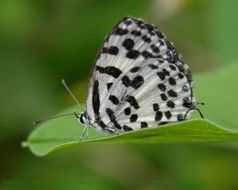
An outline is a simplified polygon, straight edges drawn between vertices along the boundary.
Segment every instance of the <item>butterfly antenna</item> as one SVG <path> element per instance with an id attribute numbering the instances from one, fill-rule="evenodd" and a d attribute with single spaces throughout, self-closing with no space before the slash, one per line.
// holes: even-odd
<path id="1" fill-rule="evenodd" d="M 195 110 L 197 111 L 202 119 L 204 119 L 204 117 L 202 113 L 199 108 L 195 107 L 198 105 L 205 105 L 205 103 L 201 102 L 203 103 L 199 103 L 197 102 L 192 106 L 194 107 L 189 108 L 186 112 L 184 116 L 184 118 L 185 120 L 187 116 L 190 111 Z"/>
<path id="2" fill-rule="evenodd" d="M 44 122 L 51 120 L 57 119 L 62 117 L 73 116 L 79 117 L 78 116 L 76 112 L 75 112 L 73 113 L 65 114 L 57 116 L 50 117 L 45 119 L 39 120 L 34 122 L 34 125 L 38 125 Z"/>
<path id="3" fill-rule="evenodd" d="M 195 108 L 194 110 L 197 110 L 200 115 L 201 118 L 204 119 L 204 117 L 202 113 L 199 108 Z"/>
<path id="4" fill-rule="evenodd" d="M 197 110 L 200 115 L 201 118 L 204 119 L 204 117 L 202 113 L 199 108 L 195 107 L 198 105 L 205 105 L 205 103 L 201 102 L 197 102 L 194 106 L 195 108 L 193 109 Z"/>
<path id="5" fill-rule="evenodd" d="M 79 107 L 80 107 L 80 104 L 72 92 L 69 88 L 64 79 L 61 79 L 61 82 L 64 87 L 74 100 Z"/>
<path id="6" fill-rule="evenodd" d="M 78 118 L 78 114 L 75 112 L 73 113 L 65 114 L 57 116 L 55 116 L 48 118 L 40 120 L 34 122 L 34 125 L 38 125 L 44 122 L 55 119 L 68 116 L 76 116 L 76 118 Z M 74 100 L 79 107 L 80 107 L 80 105 L 78 101 L 69 88 L 64 79 L 62 79 L 61 82 L 64 87 Z"/>

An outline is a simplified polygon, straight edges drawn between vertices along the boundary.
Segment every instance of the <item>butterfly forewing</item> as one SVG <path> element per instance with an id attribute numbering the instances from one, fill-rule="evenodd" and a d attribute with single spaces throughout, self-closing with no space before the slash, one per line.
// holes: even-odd
<path id="1" fill-rule="evenodd" d="M 115 26 L 110 34 L 108 34 L 98 54 L 97 59 L 90 78 L 88 87 L 87 106 L 86 113 L 90 124 L 97 128 L 112 132 L 126 131 L 149 127 L 169 122 L 173 122 L 185 119 L 191 116 L 187 112 L 193 105 L 195 101 L 193 97 L 191 85 L 191 73 L 188 66 L 182 62 L 175 48 L 156 27 L 138 19 L 127 17 Z"/>

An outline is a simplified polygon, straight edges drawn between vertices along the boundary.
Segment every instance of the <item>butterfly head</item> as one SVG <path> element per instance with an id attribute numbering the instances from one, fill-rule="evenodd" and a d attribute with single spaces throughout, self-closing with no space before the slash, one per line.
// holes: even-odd
<path id="1" fill-rule="evenodd" d="M 87 118 L 87 113 L 86 112 L 82 112 L 79 114 L 75 113 L 76 118 L 77 118 L 80 123 L 85 124 L 89 123 L 88 116 Z"/>

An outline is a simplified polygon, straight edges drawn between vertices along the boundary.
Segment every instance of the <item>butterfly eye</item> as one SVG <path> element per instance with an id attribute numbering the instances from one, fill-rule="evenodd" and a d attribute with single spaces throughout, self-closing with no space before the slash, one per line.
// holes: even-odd
<path id="1" fill-rule="evenodd" d="M 85 124 L 85 118 L 86 120 L 85 113 L 86 112 L 82 112 L 80 115 L 79 119 L 82 124 Z"/>

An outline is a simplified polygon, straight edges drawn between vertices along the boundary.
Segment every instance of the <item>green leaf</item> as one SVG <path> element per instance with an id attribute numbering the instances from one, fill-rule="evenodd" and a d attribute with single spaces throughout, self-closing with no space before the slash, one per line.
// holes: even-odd
<path id="1" fill-rule="evenodd" d="M 238 89 L 235 87 L 237 82 L 236 75 L 238 68 L 238 64 L 234 64 L 229 67 L 195 77 L 196 85 L 195 89 L 197 100 L 206 103 L 206 106 L 201 107 L 201 110 L 207 119 L 191 119 L 187 121 L 164 125 L 163 127 L 157 128 L 145 129 L 114 136 L 110 136 L 89 127 L 89 137 L 85 140 L 78 142 L 85 126 L 76 121 L 75 117 L 61 118 L 44 123 L 30 134 L 27 140 L 23 145 L 29 147 L 30 149 L 35 155 L 42 156 L 46 155 L 53 151 L 81 144 L 90 143 L 165 143 L 190 142 L 238 141 L 238 133 L 237 129 L 238 123 L 238 118 L 236 117 L 237 109 L 234 105 L 235 101 L 238 96 Z M 80 112 L 78 108 L 74 107 L 61 113 Z"/>
<path id="2" fill-rule="evenodd" d="M 88 139 L 78 143 L 79 138 L 82 133 L 82 128 L 79 127 L 69 126 L 74 128 L 70 130 L 67 124 L 65 128 L 63 125 L 58 126 L 54 125 L 39 128 L 31 134 L 27 142 L 27 144 L 33 153 L 39 156 L 42 156 L 59 149 L 62 149 L 80 144 L 89 143 L 165 143 L 188 142 L 229 141 L 233 141 L 238 140 L 238 133 L 233 133 L 219 128 L 214 124 L 206 120 L 200 119 L 194 119 L 188 121 L 170 124 L 165 127 L 156 128 L 148 129 L 143 129 L 138 131 L 125 133 L 125 134 L 114 136 L 105 136 L 101 133 L 93 131 L 94 130 L 90 131 L 90 135 Z"/>
<path id="3" fill-rule="evenodd" d="M 200 75 L 196 76 L 194 80 L 195 82 L 194 89 L 197 100 L 201 102 L 205 102 L 206 106 L 200 107 L 202 112 L 206 118 L 218 124 L 223 128 L 234 131 L 238 132 L 238 109 L 236 104 L 238 96 L 238 90 L 237 86 L 238 82 L 238 77 L 237 73 L 238 69 L 238 59 L 236 62 L 220 69 Z"/>

